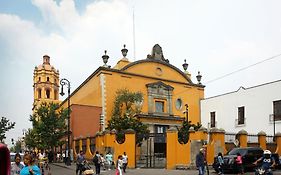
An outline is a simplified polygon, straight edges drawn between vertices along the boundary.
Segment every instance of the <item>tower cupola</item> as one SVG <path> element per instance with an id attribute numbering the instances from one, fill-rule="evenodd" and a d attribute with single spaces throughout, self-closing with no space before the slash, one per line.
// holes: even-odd
<path id="1" fill-rule="evenodd" d="M 50 56 L 44 54 L 43 59 L 43 64 L 41 64 L 37 66 L 35 66 L 33 77 L 34 96 L 33 111 L 35 110 L 37 106 L 41 104 L 43 102 L 51 102 L 58 103 L 59 101 L 59 71 L 54 68 L 50 63 Z"/>

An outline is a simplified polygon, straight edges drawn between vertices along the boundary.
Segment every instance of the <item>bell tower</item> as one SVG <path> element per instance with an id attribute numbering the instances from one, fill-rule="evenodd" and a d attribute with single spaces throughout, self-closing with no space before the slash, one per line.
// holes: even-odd
<path id="1" fill-rule="evenodd" d="M 42 102 L 46 102 L 48 103 L 52 102 L 55 103 L 59 103 L 59 71 L 54 68 L 54 67 L 50 65 L 50 58 L 48 55 L 44 55 L 43 58 L 43 64 L 40 65 L 35 67 L 34 72 L 33 79 L 34 97 L 34 101 L 32 110 L 34 111 Z"/>

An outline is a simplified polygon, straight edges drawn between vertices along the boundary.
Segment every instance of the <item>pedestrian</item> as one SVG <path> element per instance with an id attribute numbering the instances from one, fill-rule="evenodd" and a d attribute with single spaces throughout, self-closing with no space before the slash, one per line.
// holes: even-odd
<path id="1" fill-rule="evenodd" d="M 81 150 L 77 157 L 76 164 L 76 175 L 77 175 L 79 171 L 79 175 L 83 174 L 82 173 L 83 163 L 85 160 L 84 154 L 82 150 Z"/>
<path id="2" fill-rule="evenodd" d="M 66 155 L 64 151 L 62 154 L 63 161 L 66 165 Z"/>
<path id="3" fill-rule="evenodd" d="M 125 151 L 122 157 L 123 165 L 123 172 L 126 173 L 126 169 L 128 164 L 128 157 L 126 153 Z"/>
<path id="4" fill-rule="evenodd" d="M 110 151 L 105 155 L 105 158 L 107 162 L 108 166 L 108 170 L 111 170 L 112 165 L 114 164 L 113 160 L 113 156 Z"/>
<path id="5" fill-rule="evenodd" d="M 243 166 L 242 157 L 240 153 L 238 151 L 237 156 L 235 162 L 236 162 L 238 174 L 239 175 L 243 174 Z"/>
<path id="6" fill-rule="evenodd" d="M 204 175 L 205 171 L 205 161 L 204 152 L 204 148 L 201 148 L 199 152 L 196 156 L 196 167 L 198 168 L 199 174 L 200 175 Z"/>
<path id="7" fill-rule="evenodd" d="M 119 155 L 117 160 L 116 163 L 116 175 L 122 175 L 122 168 L 123 164 L 122 157 L 123 159 L 122 155 Z"/>
<path id="8" fill-rule="evenodd" d="M 223 163 L 223 157 L 221 152 L 219 152 L 217 157 L 218 169 L 218 173 L 219 175 L 223 175 L 224 171 L 223 173 L 223 165 L 224 161 Z"/>
<path id="9" fill-rule="evenodd" d="M 41 174 L 40 170 L 38 166 L 34 164 L 34 160 L 30 154 L 25 154 L 24 157 L 24 162 L 25 166 L 23 168 L 20 172 L 20 175 L 41 175 Z"/>
<path id="10" fill-rule="evenodd" d="M 93 162 L 95 166 L 96 170 L 96 174 L 99 175 L 100 173 L 101 161 L 101 157 L 98 150 L 97 152 L 96 150 L 96 153 L 93 159 Z"/>
<path id="11" fill-rule="evenodd" d="M 104 154 L 100 154 L 101 162 L 101 168 L 102 166 L 103 170 L 106 170 L 105 165 L 105 159 L 103 155 Z"/>
<path id="12" fill-rule="evenodd" d="M 57 155 L 57 162 L 61 163 L 62 161 L 62 157 L 61 159 L 62 156 L 60 152 L 58 152 Z"/>
<path id="13" fill-rule="evenodd" d="M 6 175 L 10 174 L 10 154 L 9 150 L 5 144 L 0 143 L 0 174 L 2 175 L 2 174 L 4 175 L 8 174 Z"/>
<path id="14" fill-rule="evenodd" d="M 14 160 L 15 164 L 14 162 L 11 166 L 11 175 L 20 175 L 21 168 L 22 170 L 24 166 L 21 162 L 21 157 L 19 153 L 16 153 L 15 156 Z"/>
<path id="15" fill-rule="evenodd" d="M 50 150 L 48 155 L 48 159 L 50 163 L 52 163 L 54 159 L 54 152 L 51 150 Z"/>

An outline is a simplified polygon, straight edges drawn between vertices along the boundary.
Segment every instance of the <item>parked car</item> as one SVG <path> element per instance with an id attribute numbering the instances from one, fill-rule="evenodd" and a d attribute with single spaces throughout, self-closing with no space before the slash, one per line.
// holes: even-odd
<path id="1" fill-rule="evenodd" d="M 243 148 L 235 148 L 228 152 L 223 158 L 224 163 L 222 167 L 225 173 L 226 172 L 232 172 L 236 173 L 237 171 L 237 166 L 236 161 L 237 153 L 241 153 L 244 171 L 244 172 L 248 171 L 252 171 L 256 167 L 253 163 L 258 159 L 263 156 L 263 151 L 261 148 L 257 147 L 247 147 Z M 217 157 L 214 158 L 213 168 L 218 172 L 218 168 Z"/>

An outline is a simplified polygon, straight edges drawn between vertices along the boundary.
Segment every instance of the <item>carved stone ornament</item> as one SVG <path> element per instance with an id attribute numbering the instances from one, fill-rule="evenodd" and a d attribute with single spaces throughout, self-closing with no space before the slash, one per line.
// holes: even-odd
<path id="1" fill-rule="evenodd" d="M 163 52 L 161 46 L 158 44 L 157 44 L 153 46 L 151 55 L 147 55 L 148 60 L 149 59 L 152 59 L 164 61 L 168 63 L 169 63 L 169 60 L 164 58 Z"/>

